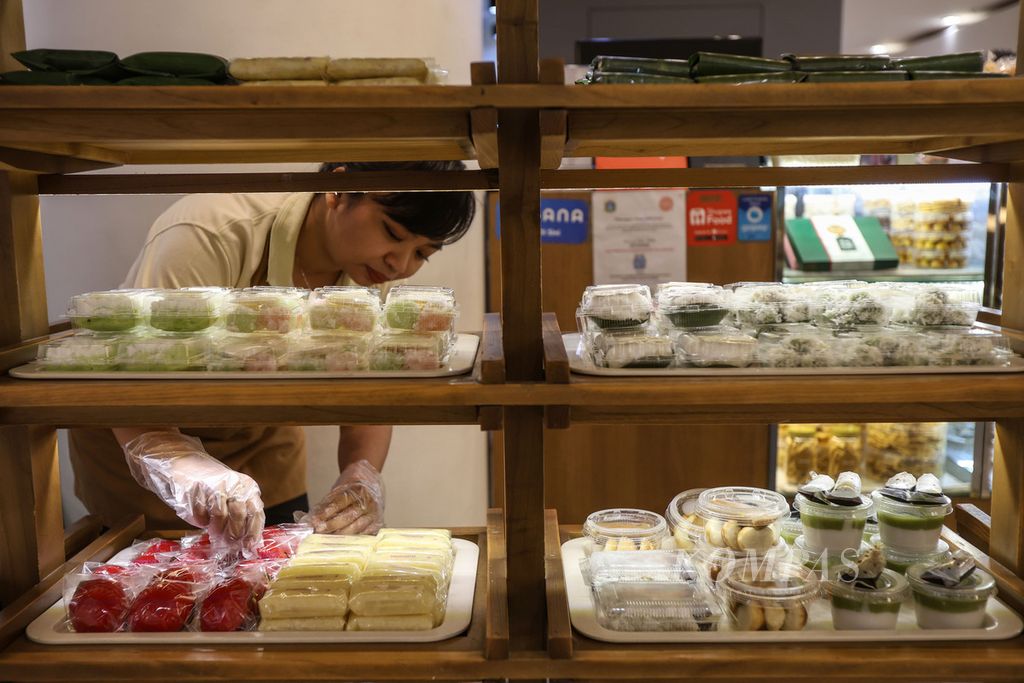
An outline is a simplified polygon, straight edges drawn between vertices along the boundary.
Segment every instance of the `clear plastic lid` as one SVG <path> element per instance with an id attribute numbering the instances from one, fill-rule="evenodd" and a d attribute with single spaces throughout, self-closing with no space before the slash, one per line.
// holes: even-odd
<path id="1" fill-rule="evenodd" d="M 115 368 L 117 349 L 123 337 L 114 336 L 76 335 L 41 344 L 37 352 L 37 361 L 44 370 L 59 370 L 106 371 Z"/>
<path id="2" fill-rule="evenodd" d="M 229 290 L 222 288 L 211 288 L 197 287 L 191 288 L 154 290 L 148 294 L 149 312 L 149 325 L 155 329 L 175 333 L 184 333 L 199 332 L 212 327 L 219 322 L 222 302 Z"/>
<path id="3" fill-rule="evenodd" d="M 848 287 L 834 287 L 821 290 L 820 295 L 814 299 L 811 305 L 812 318 L 816 325 L 835 330 L 846 330 L 881 326 L 887 324 L 890 314 L 890 309 L 882 299 L 869 287 L 852 288 Z"/>
<path id="4" fill-rule="evenodd" d="M 880 516 L 880 522 L 885 522 L 881 515 L 887 514 L 924 518 L 944 517 L 951 513 L 953 508 L 947 497 L 944 502 L 941 498 L 934 503 L 928 502 L 921 502 L 909 503 L 893 499 L 883 495 L 879 489 L 871 493 L 876 509 Z"/>
<path id="5" fill-rule="evenodd" d="M 719 325 L 730 311 L 731 292 L 720 287 L 698 283 L 671 283 L 667 285 L 660 285 L 656 299 L 659 318 L 666 326 L 678 328 L 701 328 Z"/>
<path id="6" fill-rule="evenodd" d="M 698 497 L 705 489 L 699 488 L 685 491 L 676 495 L 669 504 L 665 514 L 669 527 L 678 547 L 683 550 L 692 551 L 704 536 L 704 519 L 699 516 L 696 511 Z"/>
<path id="7" fill-rule="evenodd" d="M 377 325 L 382 310 L 379 292 L 374 289 L 358 286 L 335 286 L 315 289 L 309 298 L 308 311 L 308 322 L 311 329 L 318 331 L 335 331 L 368 332 L 373 331 Z"/>
<path id="8" fill-rule="evenodd" d="M 674 335 L 674 341 L 681 363 L 699 367 L 747 367 L 756 360 L 757 340 L 753 337 L 730 328 L 718 327 L 682 332 Z"/>
<path id="9" fill-rule="evenodd" d="M 976 569 L 971 573 L 956 587 L 948 587 L 925 581 L 921 575 L 935 564 L 920 563 L 910 566 L 906 571 L 906 578 L 914 593 L 933 598 L 961 602 L 982 602 L 997 594 L 996 583 L 992 576 L 980 569 Z"/>
<path id="10" fill-rule="evenodd" d="M 116 359 L 119 369 L 130 371 L 173 371 L 202 370 L 206 369 L 211 347 L 210 337 L 198 335 L 189 336 L 170 336 L 136 337 L 122 340 L 118 345 Z"/>
<path id="11" fill-rule="evenodd" d="M 835 367 L 839 365 L 839 353 L 830 335 L 823 332 L 790 334 L 782 337 L 775 344 L 767 340 L 757 348 L 757 362 L 768 367 Z"/>
<path id="12" fill-rule="evenodd" d="M 792 560 L 820 574 L 833 566 L 844 564 L 844 560 L 852 559 L 859 553 L 870 549 L 870 545 L 862 540 L 857 551 L 850 549 L 834 557 L 828 550 L 818 550 L 808 547 L 805 537 L 801 535 L 794 540 L 792 547 Z"/>
<path id="13" fill-rule="evenodd" d="M 453 290 L 449 288 L 402 285 L 393 288 L 389 291 L 383 309 L 383 321 L 386 326 L 393 329 L 420 332 L 438 332 L 453 331 L 458 311 Z"/>
<path id="14" fill-rule="evenodd" d="M 790 508 L 783 496 L 773 491 L 747 487 L 720 487 L 706 490 L 699 495 L 696 510 L 697 514 L 706 520 L 704 527 L 704 540 L 712 546 L 742 551 L 767 552 L 780 541 L 781 520 L 789 514 Z"/>
<path id="15" fill-rule="evenodd" d="M 279 359 L 279 369 L 294 371 L 316 371 L 339 372 L 367 370 L 369 366 L 369 355 L 374 336 L 369 333 L 350 332 L 334 334 L 319 334 L 289 341 L 286 352 Z"/>
<path id="16" fill-rule="evenodd" d="M 237 371 L 270 372 L 278 370 L 281 356 L 286 352 L 288 346 L 286 337 L 276 334 L 223 334 L 214 339 L 207 364 L 207 369 L 213 371 Z"/>
<path id="17" fill-rule="evenodd" d="M 597 618 L 600 625 L 611 630 L 626 631 L 705 631 L 716 630 L 723 616 L 721 609 L 711 594 L 698 583 L 660 582 L 621 582 L 605 582 L 595 587 L 595 600 L 597 607 Z"/>
<path id="18" fill-rule="evenodd" d="M 624 285 L 604 285 L 588 286 L 583 293 L 580 307 L 582 314 L 602 328 L 626 327 L 639 325 L 649 320 L 654 309 L 650 290 L 647 285 L 637 284 L 628 284 Z"/>
<path id="19" fill-rule="evenodd" d="M 295 288 L 271 287 L 254 287 L 241 290 L 234 290 L 227 295 L 224 305 L 225 328 L 234 333 L 268 332 L 285 334 L 301 328 L 307 291 Z"/>
<path id="20" fill-rule="evenodd" d="M 589 549 L 593 551 L 660 550 L 664 541 L 668 536 L 668 527 L 665 518 L 656 513 L 638 509 L 619 508 L 603 510 L 592 513 L 586 518 L 582 533 L 592 541 Z"/>
<path id="21" fill-rule="evenodd" d="M 926 350 L 924 337 L 919 334 L 897 331 L 882 331 L 863 335 L 857 338 L 848 340 L 840 344 L 840 351 L 846 359 L 848 364 L 853 365 L 853 359 L 859 359 L 863 361 L 881 359 L 882 366 L 910 366 L 927 364 L 924 358 Z"/>
<path id="22" fill-rule="evenodd" d="M 92 292 L 76 295 L 71 298 L 67 311 L 68 316 L 75 327 L 100 332 L 123 332 L 131 330 L 143 322 L 147 303 L 147 290 L 128 289 Z"/>
<path id="23" fill-rule="evenodd" d="M 876 533 L 871 538 L 871 544 L 880 546 L 887 568 L 902 574 L 912 565 L 920 563 L 931 564 L 937 564 L 949 560 L 952 556 L 948 543 L 940 539 L 934 551 L 922 553 L 910 552 L 896 549 L 881 543 L 880 536 Z"/>
<path id="24" fill-rule="evenodd" d="M 828 596 L 870 605 L 901 604 L 910 596 L 910 587 L 906 578 L 902 575 L 889 569 L 884 569 L 876 582 L 876 588 L 866 588 L 844 578 L 850 568 L 842 566 L 834 566 L 829 568 L 827 579 L 822 582 L 823 592 Z"/>
<path id="25" fill-rule="evenodd" d="M 952 328 L 939 331 L 930 331 L 924 335 L 923 342 L 925 349 L 925 356 L 928 365 L 949 366 L 974 365 L 1006 365 L 1013 355 L 1009 339 L 1000 333 L 982 329 L 964 328 Z"/>
<path id="26" fill-rule="evenodd" d="M 807 289 L 801 289 L 797 286 L 785 285 L 773 282 L 744 282 L 727 285 L 732 289 L 734 314 L 736 321 L 742 325 L 762 326 L 783 323 L 809 322 L 811 318 L 810 302 L 808 298 Z"/>
<path id="27" fill-rule="evenodd" d="M 672 366 L 676 358 L 672 341 L 666 336 L 659 335 L 650 330 L 616 329 L 618 330 L 604 330 L 594 335 L 590 341 L 592 358 L 597 366 L 613 368 L 660 368 Z"/>
<path id="28" fill-rule="evenodd" d="M 738 562 L 724 568 L 718 580 L 717 592 L 727 607 L 736 630 L 760 631 L 802 630 L 808 622 L 807 607 L 818 598 L 819 582 L 814 572 L 800 565 L 789 563 L 768 563 Z"/>
<path id="29" fill-rule="evenodd" d="M 595 553 L 581 561 L 588 563 L 588 573 L 591 585 L 595 586 L 608 582 L 692 582 L 698 579 L 696 567 L 685 553 L 669 550 L 659 550 L 643 551 L 632 551 Z"/>
<path id="30" fill-rule="evenodd" d="M 443 333 L 419 333 L 394 330 L 384 330 L 377 338 L 370 354 L 370 369 L 375 371 L 410 370 L 430 370 L 440 368 L 447 362 L 451 347 L 451 338 Z"/>
<path id="31" fill-rule="evenodd" d="M 872 512 L 875 505 L 869 496 L 863 495 L 859 496 L 860 504 L 853 506 L 834 504 L 827 504 L 812 500 L 797 492 L 794 501 L 794 506 L 801 514 L 834 519 L 866 519 Z"/>

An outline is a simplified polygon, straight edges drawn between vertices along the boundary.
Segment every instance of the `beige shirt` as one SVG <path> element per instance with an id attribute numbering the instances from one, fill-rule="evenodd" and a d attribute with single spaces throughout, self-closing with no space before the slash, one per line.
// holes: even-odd
<path id="1" fill-rule="evenodd" d="M 314 195 L 310 193 L 276 194 L 209 194 L 188 196 L 178 201 L 156 220 L 122 287 L 248 286 L 258 284 L 292 286 L 296 241 Z M 130 512 L 145 514 L 149 528 L 181 528 L 185 524 L 154 495 L 137 484 L 130 474 L 122 452 L 110 430 L 74 429 L 69 432 L 71 462 L 75 473 L 75 493 L 90 512 L 109 526 Z M 201 439 L 207 451 L 230 467 L 253 477 L 260 485 L 263 503 L 268 507 L 290 500 L 305 492 L 306 457 L 304 435 L 301 427 L 244 427 L 180 430 Z M 338 284 L 352 284 L 344 275 Z"/>

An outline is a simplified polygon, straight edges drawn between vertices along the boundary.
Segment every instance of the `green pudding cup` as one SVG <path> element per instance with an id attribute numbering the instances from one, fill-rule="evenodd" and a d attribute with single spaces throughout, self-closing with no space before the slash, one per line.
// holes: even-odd
<path id="1" fill-rule="evenodd" d="M 886 568 L 877 581 L 875 589 L 866 589 L 844 580 L 839 576 L 846 568 L 839 565 L 829 568 L 828 579 L 822 582 L 824 594 L 830 599 L 834 628 L 838 630 L 896 629 L 900 608 L 910 594 L 910 585 L 905 577 Z"/>
<path id="2" fill-rule="evenodd" d="M 981 629 L 984 625 L 988 599 L 997 593 L 995 581 L 989 574 L 977 569 L 956 587 L 950 588 L 925 581 L 921 578 L 923 573 L 933 565 L 920 563 L 907 568 L 906 576 L 914 595 L 915 609 L 918 626 L 923 629 Z"/>
<path id="3" fill-rule="evenodd" d="M 947 543 L 940 539 L 934 552 L 921 553 L 905 552 L 881 544 L 881 548 L 887 568 L 901 574 L 905 574 L 907 569 L 914 564 L 925 563 L 931 565 L 948 561 L 952 556 Z M 871 540 L 871 544 L 880 544 L 880 535 L 874 535 Z"/>
<path id="4" fill-rule="evenodd" d="M 876 490 L 872 495 L 876 508 L 880 536 L 883 544 L 898 551 L 909 553 L 925 553 L 934 552 L 937 548 L 945 517 L 953 511 L 950 503 L 934 505 L 905 503 L 888 498 Z"/>
<path id="5" fill-rule="evenodd" d="M 866 496 L 862 496 L 858 506 L 827 505 L 814 501 L 798 493 L 795 499 L 794 506 L 799 510 L 805 544 L 810 550 L 829 551 L 832 555 L 837 556 L 848 548 L 859 548 L 867 520 L 874 507 L 872 500 Z"/>

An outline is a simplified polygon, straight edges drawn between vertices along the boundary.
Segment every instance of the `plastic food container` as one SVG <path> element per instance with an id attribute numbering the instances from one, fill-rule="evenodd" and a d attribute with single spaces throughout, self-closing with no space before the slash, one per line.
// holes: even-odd
<path id="1" fill-rule="evenodd" d="M 72 297 L 69 303 L 67 314 L 73 325 L 78 328 L 91 330 L 95 332 L 126 332 L 142 324 L 145 316 L 146 294 L 145 290 L 112 290 L 80 294 Z"/>
<path id="2" fill-rule="evenodd" d="M 776 344 L 768 340 L 757 348 L 757 361 L 768 367 L 834 367 L 839 365 L 838 356 L 832 345 L 832 338 L 828 333 L 819 332 L 791 334 L 780 337 Z"/>
<path id="3" fill-rule="evenodd" d="M 713 589 L 725 568 L 737 562 L 742 562 L 750 560 L 759 563 L 777 563 L 787 561 L 791 555 L 791 549 L 781 537 L 776 544 L 766 552 L 748 551 L 741 551 L 713 546 L 702 538 L 693 552 L 694 560 L 699 570 Z"/>
<path id="4" fill-rule="evenodd" d="M 785 323 L 800 323 L 809 322 L 811 318 L 811 310 L 806 295 L 807 290 L 775 283 L 761 282 L 747 282 L 729 285 L 733 293 L 733 317 L 739 324 L 757 327 Z"/>
<path id="5" fill-rule="evenodd" d="M 833 623 L 836 630 L 896 629 L 900 609 L 903 603 L 910 596 L 910 588 L 907 580 L 900 574 L 885 568 L 877 581 L 875 590 L 858 587 L 855 583 L 842 580 L 839 574 L 847 568 L 836 566 L 829 569 L 828 578 L 822 585 L 825 595 L 830 599 Z"/>
<path id="6" fill-rule="evenodd" d="M 754 361 L 757 348 L 757 340 L 753 337 L 729 328 L 718 327 L 684 332 L 675 335 L 674 343 L 683 364 L 699 367 L 747 367 Z"/>
<path id="7" fill-rule="evenodd" d="M 809 549 L 817 551 L 828 551 L 832 556 L 837 556 L 847 549 L 855 549 L 860 547 L 867 518 L 873 510 L 874 505 L 871 498 L 862 495 L 860 504 L 856 506 L 828 505 L 816 502 L 797 492 L 794 504 L 800 515 L 805 543 Z"/>
<path id="8" fill-rule="evenodd" d="M 678 548 L 688 552 L 693 552 L 704 535 L 704 520 L 696 514 L 697 498 L 706 489 L 690 489 L 676 495 L 668 505 L 665 515 L 672 535 Z"/>
<path id="9" fill-rule="evenodd" d="M 598 511 L 590 514 L 585 521 L 582 534 L 592 541 L 585 547 L 586 554 L 601 551 L 660 550 L 669 535 L 667 522 L 664 517 L 656 513 L 639 509 L 619 508 Z"/>
<path id="10" fill-rule="evenodd" d="M 717 629 L 722 618 L 722 611 L 713 597 L 699 582 L 631 581 L 614 581 L 601 583 L 594 586 L 597 620 L 600 625 L 611 630 L 622 631 L 712 631 Z"/>
<path id="11" fill-rule="evenodd" d="M 639 326 L 647 322 L 653 313 L 654 308 L 649 287 L 641 284 L 629 284 L 625 285 L 604 285 L 588 286 L 583 293 L 580 309 L 582 315 L 602 329 L 610 329 Z"/>
<path id="12" fill-rule="evenodd" d="M 344 331 L 349 332 L 371 332 L 376 328 L 381 312 L 380 296 L 377 290 L 359 286 L 338 286 L 315 289 L 309 299 L 307 314 L 310 329 L 320 332 Z"/>
<path id="13" fill-rule="evenodd" d="M 254 287 L 241 290 L 232 291 L 227 295 L 224 306 L 225 327 L 229 332 L 240 333 L 269 332 L 285 334 L 301 328 L 306 295 L 306 290 L 278 287 Z"/>
<path id="14" fill-rule="evenodd" d="M 184 371 L 205 370 L 210 353 L 210 337 L 189 334 L 188 336 L 169 336 L 137 337 L 123 340 L 118 344 L 116 360 L 119 369 L 125 371 Z"/>
<path id="15" fill-rule="evenodd" d="M 921 327 L 950 326 L 970 327 L 974 322 L 980 309 L 980 303 L 974 290 L 962 286 L 952 285 L 924 285 L 909 283 L 904 283 L 898 286 L 893 285 L 890 300 L 892 304 L 891 322 L 900 324 Z"/>
<path id="16" fill-rule="evenodd" d="M 965 250 L 967 246 L 965 237 L 962 232 L 946 231 L 918 231 L 913 233 L 913 248 L 920 250 L 925 250 L 956 251 L 961 252 Z"/>
<path id="17" fill-rule="evenodd" d="M 1001 334 L 984 329 L 954 328 L 924 334 L 925 355 L 929 365 L 946 366 L 987 365 L 1006 365 L 1013 356 L 1008 339 Z"/>
<path id="18" fill-rule="evenodd" d="M 783 519 L 781 523 L 781 527 L 780 536 L 788 545 L 792 546 L 798 537 L 802 536 L 803 529 L 798 512 L 794 511 L 790 516 Z"/>
<path id="19" fill-rule="evenodd" d="M 37 361 L 43 370 L 64 371 L 107 371 L 115 369 L 117 348 L 122 338 L 115 336 L 77 335 L 45 343 L 38 348 Z"/>
<path id="20" fill-rule="evenodd" d="M 741 551 L 766 552 L 775 546 L 780 541 L 781 520 L 790 514 L 789 505 L 781 494 L 764 489 L 745 487 L 718 487 L 703 491 L 698 498 L 696 513 L 705 520 L 705 541 L 711 546 Z"/>
<path id="21" fill-rule="evenodd" d="M 341 372 L 367 370 L 369 366 L 369 354 L 373 338 L 371 333 L 338 333 L 336 334 L 320 334 L 292 341 L 288 344 L 288 350 L 280 357 L 279 366 L 282 370 L 294 371 L 316 371 Z"/>
<path id="22" fill-rule="evenodd" d="M 868 287 L 852 288 L 823 289 L 811 304 L 812 318 L 816 325 L 835 330 L 847 330 L 868 327 L 877 327 L 887 323 L 890 315 L 889 307 Z"/>
<path id="23" fill-rule="evenodd" d="M 726 568 L 718 579 L 718 593 L 731 617 L 734 629 L 741 631 L 797 631 L 805 629 L 808 619 L 808 607 L 818 596 L 819 582 L 815 574 L 801 565 L 786 563 L 756 565 L 750 562 L 738 562 Z"/>
<path id="24" fill-rule="evenodd" d="M 940 539 L 934 551 L 922 553 L 901 551 L 886 545 L 880 544 L 887 568 L 903 575 L 909 567 L 915 564 L 923 563 L 931 565 L 947 561 L 953 557 L 947 543 Z M 881 543 L 879 535 L 874 535 L 871 540 L 872 544 Z"/>
<path id="25" fill-rule="evenodd" d="M 930 250 L 912 250 L 913 264 L 919 268 L 931 268 L 935 269 L 946 268 L 963 268 L 966 266 L 967 258 L 966 250 L 941 249 L 934 249 Z"/>
<path id="26" fill-rule="evenodd" d="M 175 333 L 187 333 L 200 332 L 214 326 L 219 322 L 221 305 L 227 290 L 220 288 L 185 288 L 156 290 L 148 295 L 149 305 L 149 325 L 158 330 Z"/>
<path id="27" fill-rule="evenodd" d="M 651 333 L 641 327 L 637 332 L 633 329 L 607 330 L 595 334 L 591 343 L 591 354 L 595 364 L 601 367 L 616 368 L 663 368 L 671 366 L 676 359 L 672 341 L 668 337 Z"/>
<path id="28" fill-rule="evenodd" d="M 369 368 L 375 371 L 397 371 L 404 370 L 417 371 L 438 369 L 448 361 L 451 345 L 451 337 L 444 333 L 426 333 L 406 332 L 395 330 L 385 330 L 376 340 L 370 353 Z"/>
<path id="29" fill-rule="evenodd" d="M 279 361 L 287 348 L 287 338 L 277 334 L 226 334 L 215 338 L 207 364 L 207 369 L 211 371 L 245 371 L 258 372 L 275 371 L 279 369 Z"/>
<path id="30" fill-rule="evenodd" d="M 594 553 L 580 562 L 587 562 L 587 572 L 590 584 L 595 587 L 604 582 L 696 582 L 699 578 L 696 567 L 687 554 L 672 550 L 656 550 L 640 551 L 631 551 Z"/>
<path id="31" fill-rule="evenodd" d="M 827 575 L 828 570 L 834 566 L 844 564 L 844 560 L 852 560 L 855 555 L 870 548 L 868 544 L 862 541 L 856 549 L 851 549 L 836 553 L 825 550 L 811 548 L 807 543 L 805 537 L 802 535 L 797 537 L 792 545 L 791 555 L 792 561 L 814 571 L 820 576 Z"/>
<path id="32" fill-rule="evenodd" d="M 982 628 L 985 622 L 987 602 L 997 591 L 994 579 L 984 571 L 977 569 L 955 588 L 949 588 L 924 581 L 921 577 L 923 572 L 929 568 L 929 564 L 917 564 L 907 568 L 906 577 L 913 592 L 917 622 L 918 626 L 923 629 L 975 629 Z"/>
<path id="33" fill-rule="evenodd" d="M 881 540 L 885 545 L 899 551 L 913 553 L 927 553 L 936 552 L 945 517 L 952 512 L 952 505 L 948 503 L 933 505 L 904 503 L 884 496 L 877 489 L 872 495 L 876 508 Z"/>
<path id="34" fill-rule="evenodd" d="M 386 327 L 393 329 L 420 332 L 448 332 L 454 335 L 455 321 L 458 313 L 453 290 L 449 288 L 402 285 L 393 288 L 389 291 L 383 310 L 383 320 Z"/>
<path id="35" fill-rule="evenodd" d="M 658 315 L 665 327 L 678 328 L 691 328 L 712 327 L 720 324 L 729 312 L 729 301 L 731 293 L 723 288 L 699 283 L 669 283 L 659 286 L 656 298 Z"/>

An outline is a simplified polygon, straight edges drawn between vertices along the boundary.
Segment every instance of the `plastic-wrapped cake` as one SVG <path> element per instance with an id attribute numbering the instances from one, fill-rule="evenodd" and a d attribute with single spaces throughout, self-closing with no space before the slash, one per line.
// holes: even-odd
<path id="1" fill-rule="evenodd" d="M 458 313 L 453 290 L 447 288 L 403 285 L 392 288 L 389 292 L 383 308 L 383 318 L 385 326 L 392 329 L 419 332 L 443 332 L 454 333 L 456 317 Z"/>
<path id="2" fill-rule="evenodd" d="M 225 326 L 229 332 L 238 333 L 271 332 L 285 334 L 301 328 L 307 291 L 295 288 L 273 287 L 254 287 L 241 290 L 235 290 L 227 295 L 225 303 Z"/>
<path id="3" fill-rule="evenodd" d="M 151 327 L 163 331 L 175 333 L 190 333 L 203 331 L 214 326 L 219 322 L 221 305 L 228 290 L 220 288 L 184 288 L 156 290 L 149 295 L 149 323 Z"/>
<path id="4" fill-rule="evenodd" d="M 94 292 L 76 295 L 70 301 L 67 313 L 75 327 L 100 332 L 126 332 L 143 323 L 147 300 L 146 290 L 114 290 L 109 291 Z"/>
<path id="5" fill-rule="evenodd" d="M 371 332 L 376 328 L 381 312 L 380 296 L 376 289 L 357 286 L 320 287 L 311 294 L 308 305 L 308 321 L 310 329 L 320 332 L 345 331 L 350 332 Z"/>

